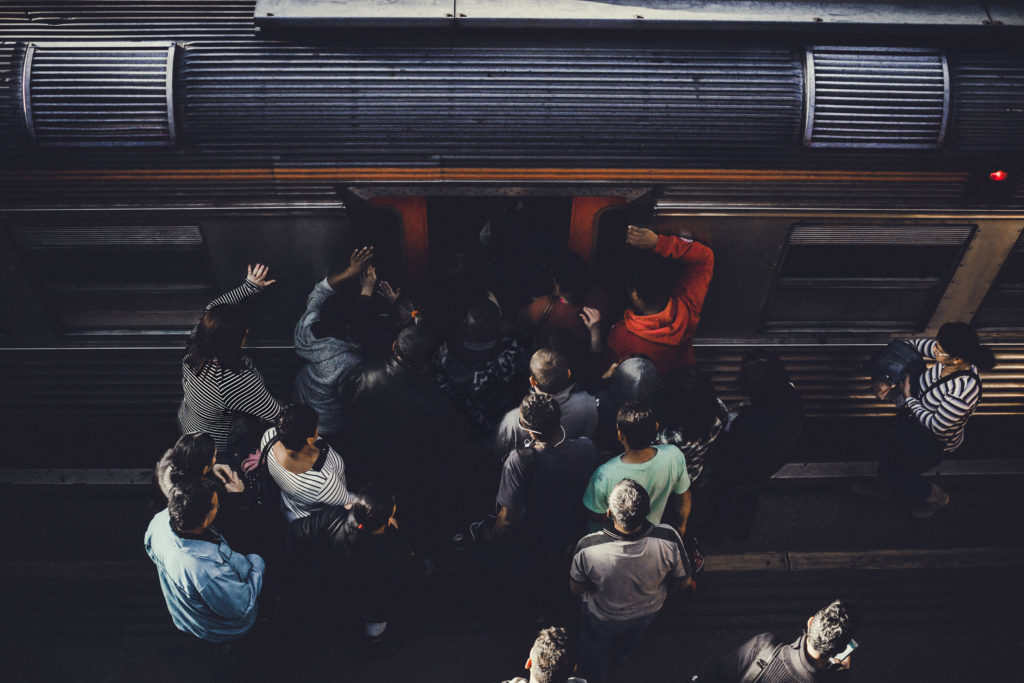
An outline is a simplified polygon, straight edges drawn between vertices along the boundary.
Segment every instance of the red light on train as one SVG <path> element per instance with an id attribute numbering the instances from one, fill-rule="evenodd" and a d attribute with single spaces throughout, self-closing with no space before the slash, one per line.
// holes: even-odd
<path id="1" fill-rule="evenodd" d="M 1005 171 L 1001 170 L 997 170 L 989 173 L 989 178 L 993 181 L 1002 181 L 1007 179 L 1008 175 Z"/>

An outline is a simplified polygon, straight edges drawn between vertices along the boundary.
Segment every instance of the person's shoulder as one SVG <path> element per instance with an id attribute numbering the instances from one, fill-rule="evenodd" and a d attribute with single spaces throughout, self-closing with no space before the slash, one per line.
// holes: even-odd
<path id="1" fill-rule="evenodd" d="M 581 436 L 570 439 L 568 439 L 559 446 L 559 448 L 578 450 L 584 450 L 588 451 L 592 450 L 596 450 L 596 446 L 590 438 Z"/>
<path id="2" fill-rule="evenodd" d="M 659 524 L 653 525 L 650 535 L 651 537 L 676 543 L 682 544 L 682 538 L 676 528 L 666 523 L 661 523 Z"/>
<path id="3" fill-rule="evenodd" d="M 585 535 L 578 541 L 574 550 L 574 555 L 587 550 L 616 540 L 613 536 L 600 531 Z"/>
<path id="4" fill-rule="evenodd" d="M 261 437 L 260 442 L 260 447 L 262 448 L 266 446 L 277 434 L 276 427 L 270 427 L 265 431 Z"/>
<path id="5" fill-rule="evenodd" d="M 621 464 L 621 454 L 613 456 L 602 463 L 596 468 L 593 477 L 593 481 L 600 481 L 606 478 L 611 477 Z"/>
<path id="6" fill-rule="evenodd" d="M 510 451 L 503 465 L 503 471 L 514 470 L 521 470 L 524 466 L 523 449 L 515 448 Z"/>
<path id="7" fill-rule="evenodd" d="M 666 462 L 671 462 L 682 463 L 685 467 L 685 456 L 681 449 L 675 444 L 670 443 L 668 444 L 660 444 L 654 446 L 657 451 L 659 456 L 665 458 Z"/>
<path id="8" fill-rule="evenodd" d="M 325 459 L 325 469 L 336 470 L 343 469 L 344 465 L 344 461 L 340 453 L 332 446 L 328 444 L 327 449 L 327 453 Z"/>
<path id="9" fill-rule="evenodd" d="M 149 523 L 147 530 L 147 537 L 157 535 L 164 535 L 165 532 L 170 532 L 169 509 L 165 508 L 156 513 Z"/>
<path id="10" fill-rule="evenodd" d="M 678 447 L 673 444 L 660 444 L 655 446 L 654 446 L 659 452 L 661 454 L 665 454 L 671 457 L 677 457 L 682 455 L 681 451 Z"/>

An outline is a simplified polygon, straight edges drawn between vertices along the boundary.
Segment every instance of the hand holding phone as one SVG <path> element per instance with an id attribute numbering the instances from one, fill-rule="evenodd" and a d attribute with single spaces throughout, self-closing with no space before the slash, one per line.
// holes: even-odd
<path id="1" fill-rule="evenodd" d="M 828 664 L 826 668 L 830 670 L 836 670 L 843 669 L 848 670 L 850 667 L 850 656 L 858 646 L 857 642 L 852 639 L 843 651 L 834 656 L 829 659 Z"/>

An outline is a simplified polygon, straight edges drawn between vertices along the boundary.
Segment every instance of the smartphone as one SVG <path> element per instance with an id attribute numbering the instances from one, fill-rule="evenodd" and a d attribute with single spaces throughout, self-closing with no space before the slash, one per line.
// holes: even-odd
<path id="1" fill-rule="evenodd" d="M 828 664 L 827 668 L 832 669 L 839 668 L 844 660 L 853 653 L 858 646 L 858 643 L 852 639 L 851 640 L 843 651 L 830 658 Z"/>

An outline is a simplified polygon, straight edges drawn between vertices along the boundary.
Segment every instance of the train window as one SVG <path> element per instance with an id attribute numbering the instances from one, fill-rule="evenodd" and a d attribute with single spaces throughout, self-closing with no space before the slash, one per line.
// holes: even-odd
<path id="1" fill-rule="evenodd" d="M 806 51 L 805 64 L 806 84 L 804 145 L 813 148 L 858 148 L 933 149 L 944 142 L 949 115 L 950 81 L 946 57 L 939 51 L 930 49 L 857 46 L 853 47 L 812 47 Z"/>
<path id="2" fill-rule="evenodd" d="M 26 48 L 22 70 L 23 92 L 22 110 L 27 131 L 34 144 L 45 147 L 77 147 L 172 146 L 176 139 L 173 91 L 173 77 L 176 46 L 172 43 L 139 42 L 135 43 L 30 43 Z"/>
<path id="3" fill-rule="evenodd" d="M 974 317 L 973 324 L 980 329 L 998 329 L 1002 328 L 1017 329 L 1024 327 L 1024 233 L 1022 233 L 991 289 Z"/>
<path id="4" fill-rule="evenodd" d="M 767 329 L 869 328 L 903 330 L 922 330 L 975 228 L 969 225 L 882 225 L 798 224 L 791 229 L 774 290 L 767 304 L 764 319 Z"/>
<path id="5" fill-rule="evenodd" d="M 173 331 L 179 333 L 192 325 L 213 291 L 201 233 L 197 226 L 94 226 L 16 227 L 11 229 L 11 236 L 21 259 L 43 293 L 49 310 L 63 331 L 73 333 L 126 330 Z"/>

